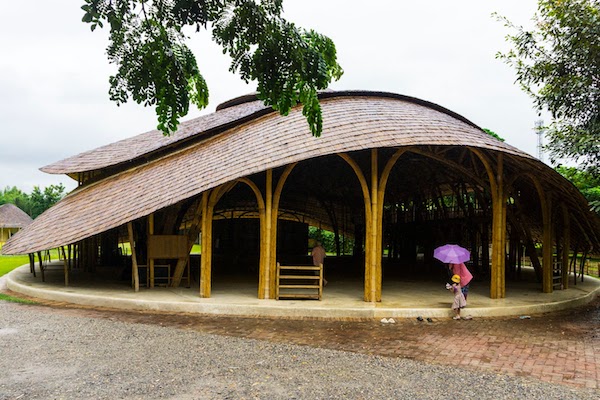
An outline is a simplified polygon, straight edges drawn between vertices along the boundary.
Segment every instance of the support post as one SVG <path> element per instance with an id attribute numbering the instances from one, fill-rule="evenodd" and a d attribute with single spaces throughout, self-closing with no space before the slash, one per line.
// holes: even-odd
<path id="1" fill-rule="evenodd" d="M 154 288 L 155 275 L 154 264 L 154 259 L 150 258 L 147 256 L 147 260 L 149 285 L 150 288 Z M 150 244 L 150 236 L 154 235 L 154 212 L 148 216 L 148 230 L 147 251 L 147 255 L 151 253 L 149 248 Z"/>
<path id="2" fill-rule="evenodd" d="M 506 198 L 507 194 L 504 181 L 504 161 L 502 153 L 498 154 L 495 173 L 493 166 L 485 155 L 479 149 L 473 148 L 469 148 L 480 160 L 483 164 L 487 172 L 490 184 L 490 189 L 492 197 L 492 247 L 490 287 L 490 298 L 496 299 L 505 297 L 505 257 L 506 247 Z"/>
<path id="3" fill-rule="evenodd" d="M 201 259 L 199 285 L 200 297 L 207 298 L 211 296 L 211 268 L 212 246 L 212 215 L 209 216 L 208 203 L 210 191 L 205 191 L 202 195 L 201 205 L 202 211 L 201 245 Z"/>
<path id="4" fill-rule="evenodd" d="M 135 247 L 132 222 L 128 222 L 127 226 L 130 244 L 131 249 L 132 267 L 133 283 L 135 292 L 139 292 L 139 274 L 137 261 Z"/>
<path id="5" fill-rule="evenodd" d="M 570 248 L 571 243 L 570 240 L 570 220 L 568 212 L 568 209 L 563 202 L 561 206 L 563 217 L 563 233 L 562 237 L 563 241 L 562 248 L 562 285 L 563 289 L 568 289 L 569 258 Z"/>
<path id="6" fill-rule="evenodd" d="M 551 198 L 547 197 L 543 203 L 542 201 L 543 219 L 543 252 L 542 271 L 543 280 L 542 284 L 544 293 L 553 293 L 553 260 L 552 253 L 553 255 L 552 232 L 552 213 Z"/>
<path id="7" fill-rule="evenodd" d="M 382 282 L 381 271 L 381 256 L 378 252 L 379 248 L 379 242 L 378 238 L 381 234 L 381 230 L 379 225 L 378 188 L 378 153 L 377 149 L 371 149 L 371 210 L 371 245 L 369 250 L 370 256 L 370 286 L 369 301 L 374 302 L 381 302 L 381 286 Z"/>

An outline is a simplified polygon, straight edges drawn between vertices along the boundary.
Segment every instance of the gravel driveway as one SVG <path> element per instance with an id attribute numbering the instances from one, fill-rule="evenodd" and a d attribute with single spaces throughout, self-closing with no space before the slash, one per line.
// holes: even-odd
<path id="1" fill-rule="evenodd" d="M 475 399 L 597 399 L 598 391 L 570 388 L 518 377 L 475 372 L 466 369 L 435 365 L 399 358 L 392 358 L 202 333 L 171 326 L 150 325 L 100 318 L 64 313 L 49 307 L 16 304 L 0 301 L 0 399 L 388 399 L 393 398 L 444 399 L 461 397 Z"/>

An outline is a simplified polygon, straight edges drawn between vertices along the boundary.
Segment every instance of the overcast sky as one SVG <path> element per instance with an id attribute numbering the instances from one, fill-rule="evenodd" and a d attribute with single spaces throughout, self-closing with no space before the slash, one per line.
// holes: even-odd
<path id="1" fill-rule="evenodd" d="M 533 132 L 534 122 L 539 119 L 532 102 L 515 84 L 515 72 L 494 57 L 497 52 L 509 48 L 504 37 L 510 32 L 490 14 L 495 11 L 518 24 L 530 26 L 537 4 L 537 0 L 422 0 L 418 1 L 392 0 L 350 1 L 346 0 L 284 0 L 285 17 L 305 28 L 311 28 L 333 39 L 337 47 L 339 61 L 345 72 L 341 80 L 331 85 L 332 89 L 388 91 L 416 97 L 436 103 L 460 114 L 482 127 L 495 131 L 509 143 L 532 155 L 536 154 L 537 137 Z M 28 1 L 0 0 L 0 125 L 2 129 L 0 145 L 0 188 L 15 186 L 29 193 L 33 187 L 62 183 L 70 190 L 76 183 L 66 176 L 45 174 L 39 171 L 40 167 L 96 147 L 154 129 L 157 125 L 154 109 L 131 103 L 118 107 L 108 99 L 108 78 L 116 69 L 106 61 L 107 30 L 90 32 L 89 25 L 81 23 L 83 0 L 42 0 Z M 209 85 L 211 105 L 204 111 L 193 110 L 185 120 L 213 111 L 219 103 L 255 90 L 255 84 L 247 85 L 228 71 L 229 61 L 206 33 L 193 34 L 190 46 L 197 56 L 199 66 Z"/>

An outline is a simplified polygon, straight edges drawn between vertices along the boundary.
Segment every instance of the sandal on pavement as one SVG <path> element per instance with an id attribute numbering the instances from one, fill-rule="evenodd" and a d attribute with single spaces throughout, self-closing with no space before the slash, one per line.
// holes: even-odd
<path id="1" fill-rule="evenodd" d="M 453 320 L 459 320 L 462 318 L 459 316 L 455 316 L 454 315 Z"/>

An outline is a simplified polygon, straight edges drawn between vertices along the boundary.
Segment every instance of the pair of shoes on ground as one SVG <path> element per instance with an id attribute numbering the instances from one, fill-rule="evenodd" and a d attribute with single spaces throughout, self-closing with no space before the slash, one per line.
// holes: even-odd
<path id="1" fill-rule="evenodd" d="M 462 318 L 459 316 L 455 316 L 454 315 L 453 320 L 459 320 Z"/>
<path id="2" fill-rule="evenodd" d="M 418 316 L 417 319 L 420 323 L 421 322 L 424 320 L 422 316 Z M 427 322 L 433 322 L 433 320 L 429 317 L 426 318 Z"/>
<path id="3" fill-rule="evenodd" d="M 379 322 L 386 324 L 390 323 L 393 324 L 397 322 L 392 318 L 384 318 Z"/>

